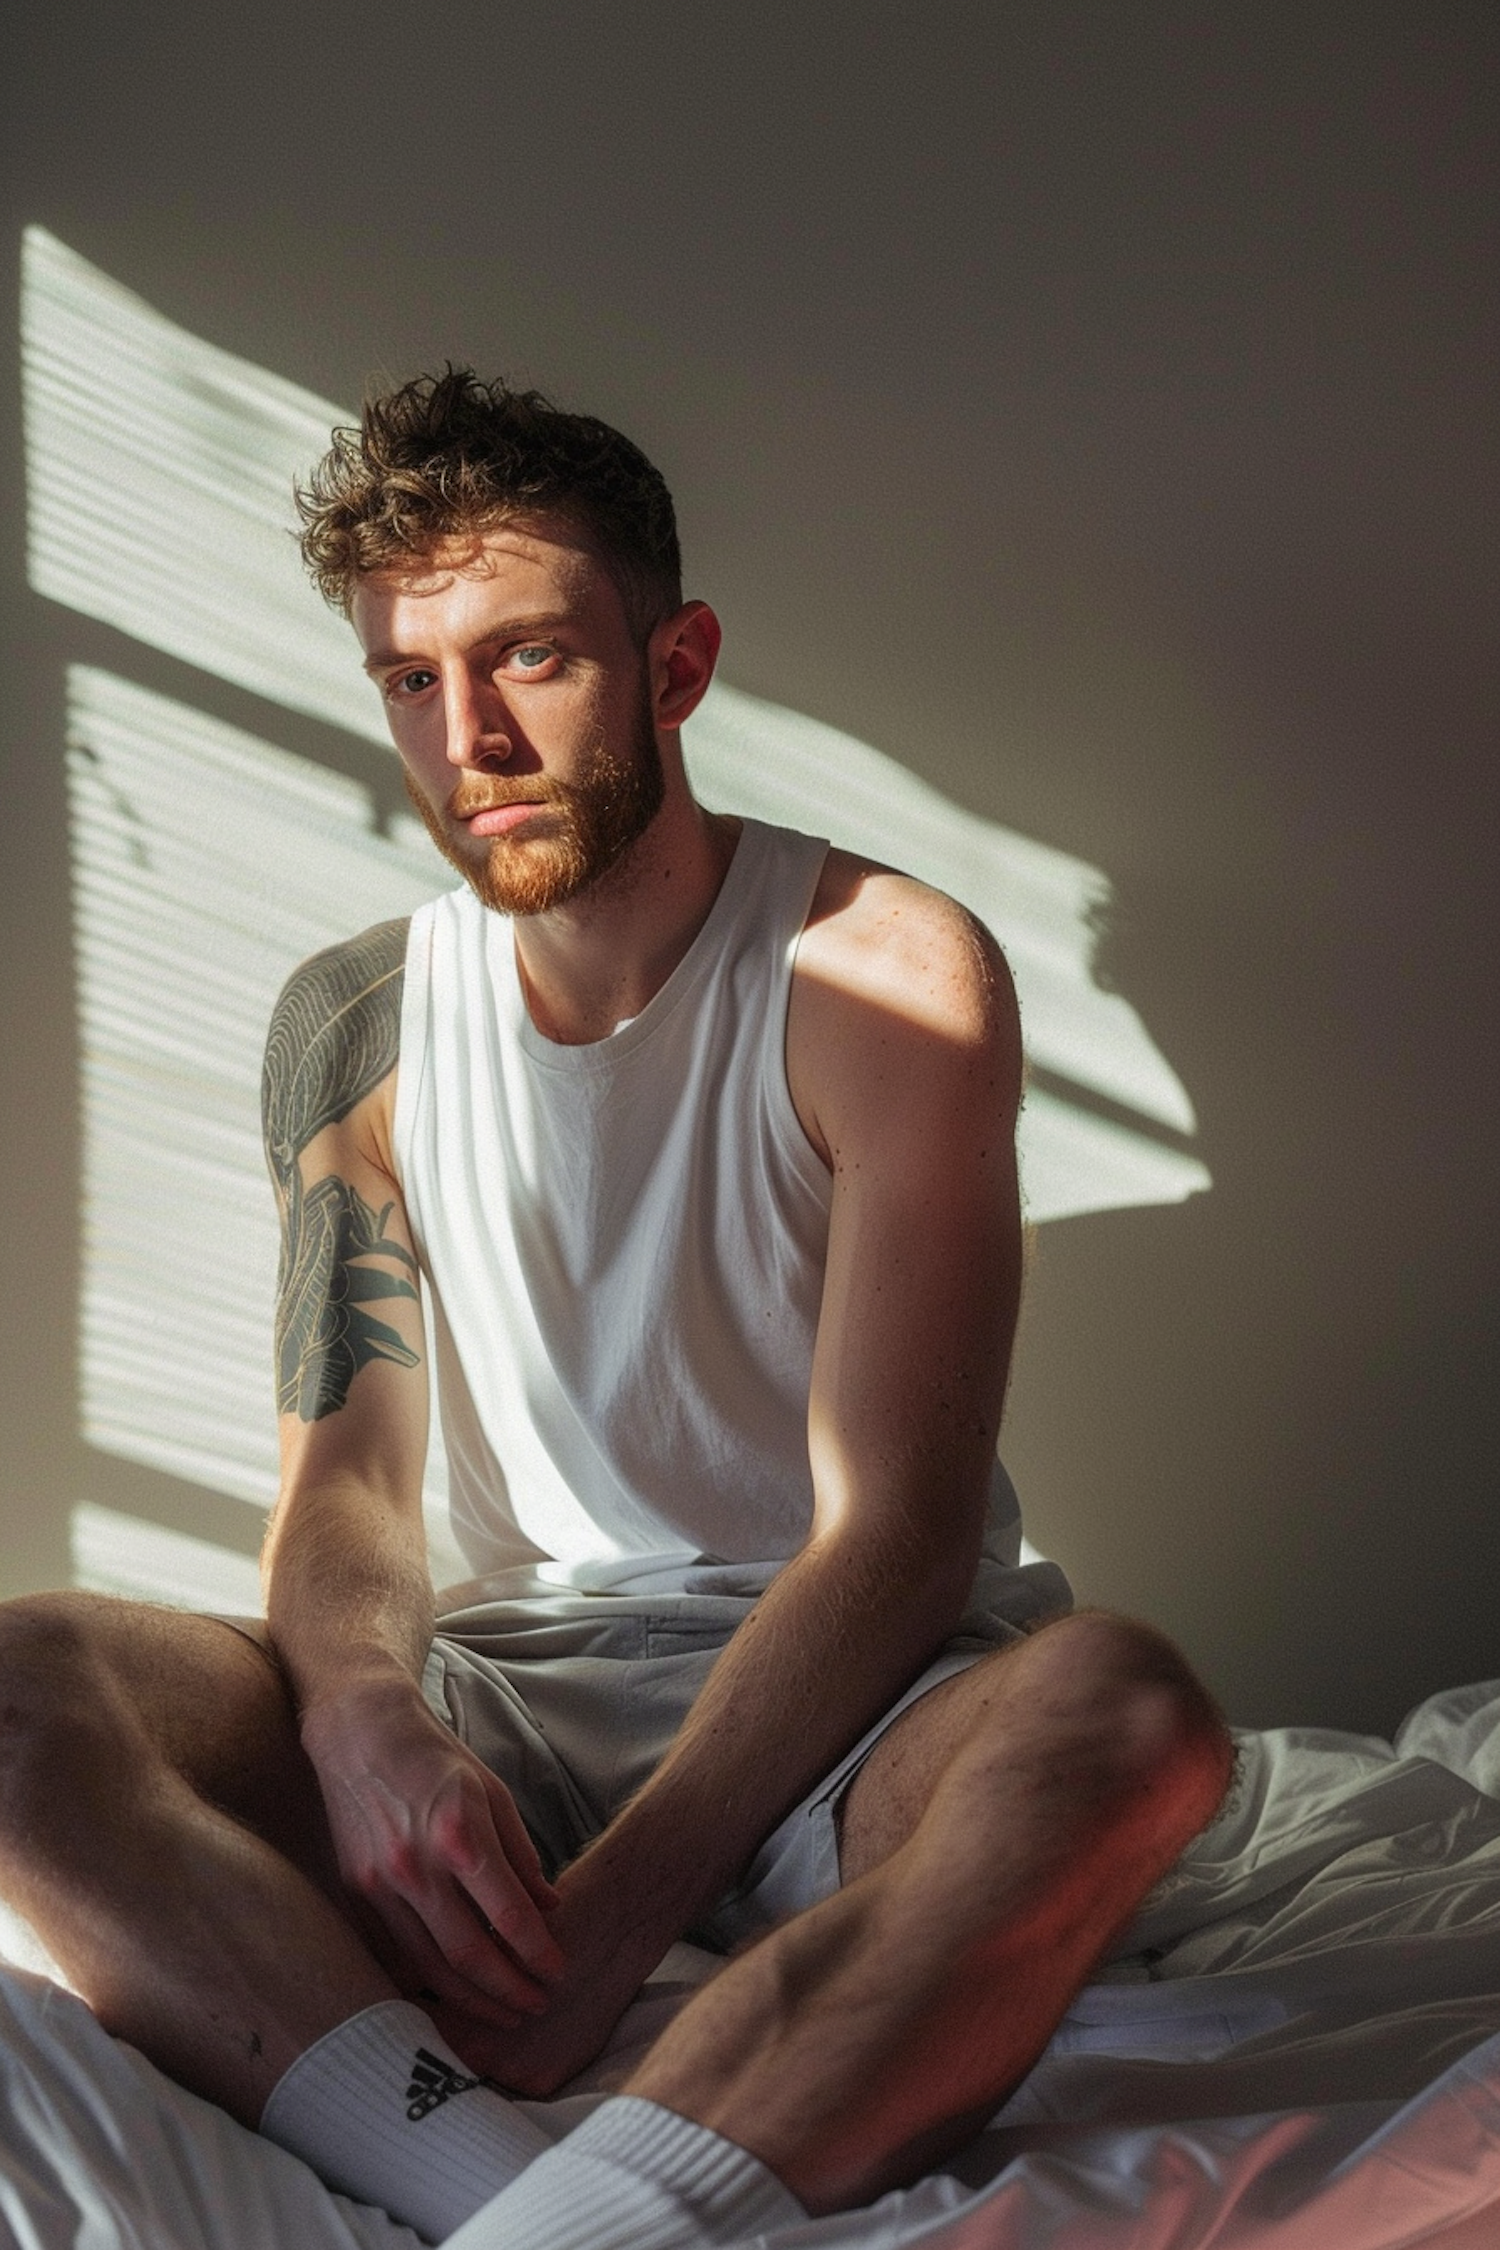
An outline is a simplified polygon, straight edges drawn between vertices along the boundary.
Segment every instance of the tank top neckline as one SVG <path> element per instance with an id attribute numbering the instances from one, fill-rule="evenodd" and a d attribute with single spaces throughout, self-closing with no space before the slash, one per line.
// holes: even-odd
<path id="1" fill-rule="evenodd" d="M 502 937 L 506 998 L 519 1044 L 530 1062 L 545 1070 L 581 1076 L 608 1071 L 640 1050 L 705 978 L 720 955 L 723 938 L 736 919 L 764 859 L 769 832 L 764 823 L 742 815 L 740 833 L 720 886 L 699 930 L 679 962 L 639 1014 L 602 1039 L 576 1044 L 552 1041 L 537 1028 L 528 1009 L 516 955 L 513 930 L 507 925 Z"/>

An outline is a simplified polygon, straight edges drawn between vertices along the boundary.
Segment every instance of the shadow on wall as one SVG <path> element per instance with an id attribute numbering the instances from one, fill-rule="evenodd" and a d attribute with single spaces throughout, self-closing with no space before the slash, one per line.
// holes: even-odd
<path id="1" fill-rule="evenodd" d="M 276 991 L 296 960 L 371 921 L 408 912 L 447 875 L 418 824 L 355 777 L 277 744 L 278 710 L 390 750 L 383 720 L 342 627 L 305 584 L 289 529 L 291 484 L 321 453 L 341 410 L 178 329 L 38 228 L 24 243 L 23 322 L 30 581 L 37 592 L 256 700 L 264 736 L 96 665 L 69 666 L 67 696 L 84 1144 L 80 1399 L 84 1441 L 100 1455 L 170 1476 L 205 1505 L 171 1528 L 93 1499 L 71 1511 L 75 1576 L 83 1585 L 217 1607 L 259 1607 L 252 1538 L 223 1543 L 222 1497 L 262 1512 L 274 1496 L 276 1463 L 265 1362 L 275 1258 L 274 1215 L 258 1148 L 260 1042 Z M 1093 954 L 1110 887 L 1097 869 L 961 810 L 884 755 L 833 728 L 717 684 L 692 724 L 687 753 L 698 791 L 717 806 L 823 833 L 879 858 L 899 832 L 901 864 L 965 901 L 1001 938 L 1018 979 L 1032 1075 L 1020 1138 L 1028 1211 L 1033 1220 L 1178 1201 L 1208 1186 L 1188 1095 L 1127 1002 L 1093 982 Z M 429 1528 L 437 1581 L 464 1575 L 446 1532 L 442 1451 L 436 1442 L 428 1476 Z"/>

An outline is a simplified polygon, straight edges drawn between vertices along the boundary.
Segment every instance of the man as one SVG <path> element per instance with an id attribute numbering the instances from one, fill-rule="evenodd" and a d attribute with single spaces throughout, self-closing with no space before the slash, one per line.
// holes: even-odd
<path id="1" fill-rule="evenodd" d="M 361 2007 L 417 1995 L 467 2066 L 521 2092 L 548 2093 L 596 2053 L 639 1983 L 685 1930 L 730 1942 L 900 1865 L 909 1845 L 934 1881 L 933 1819 L 951 1844 L 955 1775 L 982 1792 L 983 1861 L 939 1890 L 1006 2004 L 985 2018 L 984 2098 L 1025 2072 L 1085 1973 L 1216 1803 L 1228 1769 L 1223 1729 L 1179 1656 L 1146 1627 L 1065 1608 L 1060 1574 L 1016 1568 L 1019 1520 L 994 1452 L 1020 1290 L 1021 1240 L 1013 1140 L 1022 1069 L 1014 996 L 999 949 L 959 907 L 894 872 L 698 805 L 685 779 L 679 733 L 711 680 L 720 630 L 703 602 L 682 602 L 671 500 L 638 450 L 605 426 L 453 371 L 372 403 L 302 496 L 309 565 L 354 622 L 420 813 L 467 888 L 305 964 L 279 1002 L 266 1053 L 266 1144 L 284 1221 L 277 1331 L 284 1477 L 269 1544 L 265 1628 L 56 1596 L 13 1606 L 5 1621 L 6 1759 L 0 1874 L 107 2024 L 253 2122 L 292 2065 Z M 428 1288 L 457 1531 L 477 1577 L 435 1632 L 419 1514 L 429 1397 L 417 1273 Z"/>

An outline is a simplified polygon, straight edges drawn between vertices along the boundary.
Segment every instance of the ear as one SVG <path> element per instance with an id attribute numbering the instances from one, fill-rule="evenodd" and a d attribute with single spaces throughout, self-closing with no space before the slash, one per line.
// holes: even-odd
<path id="1" fill-rule="evenodd" d="M 723 633 L 715 613 L 704 602 L 692 600 L 654 629 L 647 647 L 656 727 L 668 731 L 680 728 L 700 702 L 712 678 Z"/>

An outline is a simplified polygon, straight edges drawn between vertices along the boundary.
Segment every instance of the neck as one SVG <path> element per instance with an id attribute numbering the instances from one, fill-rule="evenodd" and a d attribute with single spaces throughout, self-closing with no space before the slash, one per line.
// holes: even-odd
<path id="1" fill-rule="evenodd" d="M 516 959 L 529 1012 L 539 1032 L 559 1044 L 587 1044 L 606 1038 L 620 1023 L 641 1013 L 683 959 L 709 913 L 732 858 L 741 823 L 701 808 L 684 787 L 671 791 L 648 830 L 611 870 L 583 895 L 547 913 L 518 919 L 515 926 Z"/>

